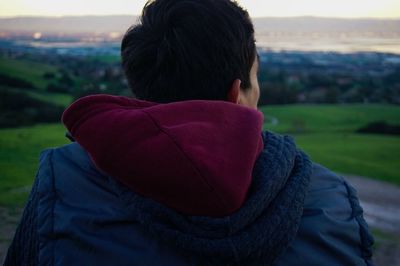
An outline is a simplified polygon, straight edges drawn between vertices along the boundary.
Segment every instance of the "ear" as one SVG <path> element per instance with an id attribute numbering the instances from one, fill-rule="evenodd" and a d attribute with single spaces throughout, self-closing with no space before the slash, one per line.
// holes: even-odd
<path id="1" fill-rule="evenodd" d="M 239 102 L 240 89 L 241 81 L 240 79 L 235 79 L 232 84 L 227 96 L 228 101 L 233 103 L 238 104 Z"/>

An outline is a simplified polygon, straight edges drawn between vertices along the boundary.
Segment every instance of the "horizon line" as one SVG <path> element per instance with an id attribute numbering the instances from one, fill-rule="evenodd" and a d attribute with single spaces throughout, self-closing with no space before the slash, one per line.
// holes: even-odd
<path id="1" fill-rule="evenodd" d="M 307 18 L 330 19 L 356 20 L 400 20 L 400 16 L 398 17 L 376 17 L 372 16 L 364 17 L 344 17 L 326 16 L 304 15 L 297 15 L 295 16 L 251 16 L 251 19 L 261 19 L 266 18 L 279 19 L 302 18 Z M 0 16 L 0 19 L 6 19 L 29 18 L 55 18 L 53 19 L 62 18 L 68 18 L 91 17 L 140 17 L 142 14 L 93 14 L 83 15 L 85 14 L 79 15 L 31 15 L 27 15 L 5 16 Z"/>

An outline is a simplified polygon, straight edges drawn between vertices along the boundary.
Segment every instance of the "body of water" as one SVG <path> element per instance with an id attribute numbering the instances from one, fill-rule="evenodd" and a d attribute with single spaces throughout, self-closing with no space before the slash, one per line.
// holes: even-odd
<path id="1" fill-rule="evenodd" d="M 265 35 L 259 35 L 257 38 L 257 46 L 269 49 L 275 51 L 288 50 L 295 51 L 329 51 L 345 53 L 364 52 L 376 52 L 400 54 L 400 36 L 376 38 L 378 37 L 323 37 L 307 36 L 297 37 L 283 36 L 277 37 Z"/>

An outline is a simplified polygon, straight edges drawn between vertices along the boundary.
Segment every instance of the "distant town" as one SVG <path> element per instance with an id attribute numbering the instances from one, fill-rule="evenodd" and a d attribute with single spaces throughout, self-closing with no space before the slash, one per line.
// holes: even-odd
<path id="1" fill-rule="evenodd" d="M 260 102 L 264 104 L 316 103 L 383 103 L 400 104 L 400 55 L 396 54 L 369 52 L 346 53 L 330 52 L 310 52 L 288 51 L 275 52 L 260 48 L 261 70 L 259 76 L 259 80 L 262 92 Z"/>
<path id="2" fill-rule="evenodd" d="M 259 75 L 261 94 L 260 104 L 320 103 L 383 103 L 400 104 L 400 53 L 365 52 L 309 51 L 279 50 L 275 48 L 260 46 L 258 50 L 261 64 Z M 119 60 L 121 34 L 116 32 L 92 34 L 44 34 L 40 32 L 21 33 L 3 34 L 0 38 L 0 59 L 30 60 L 51 65 L 58 72 L 52 75 L 47 73 L 45 78 L 49 81 L 46 90 L 61 93 L 67 93 L 77 97 L 85 94 L 103 92 L 121 94 L 130 94 L 122 72 Z M 5 72 L 0 70 L 2 85 L 6 85 L 10 79 Z"/>

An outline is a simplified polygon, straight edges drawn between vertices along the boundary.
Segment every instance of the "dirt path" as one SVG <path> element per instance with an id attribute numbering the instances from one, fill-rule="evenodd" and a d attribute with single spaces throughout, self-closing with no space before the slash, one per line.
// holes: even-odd
<path id="1" fill-rule="evenodd" d="M 364 211 L 364 216 L 370 226 L 390 233 L 397 234 L 400 238 L 400 187 L 387 183 L 362 177 L 346 176 L 346 178 L 357 190 L 360 201 Z"/>
<path id="2" fill-rule="evenodd" d="M 3 261 L 5 258 L 8 247 L 13 236 L 17 225 L 22 214 L 22 209 L 20 208 L 10 208 L 0 207 L 0 265 L 3 265 Z"/>
<path id="3" fill-rule="evenodd" d="M 376 242 L 374 256 L 376 265 L 400 265 L 400 187 L 384 182 L 361 177 L 351 176 L 346 176 L 346 178 L 357 190 L 360 201 L 364 211 L 364 216 L 370 227 L 373 231 Z"/>

